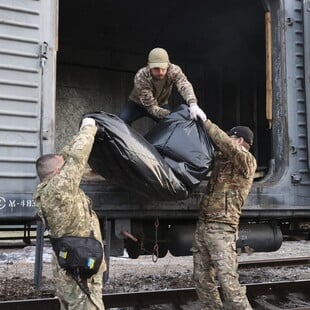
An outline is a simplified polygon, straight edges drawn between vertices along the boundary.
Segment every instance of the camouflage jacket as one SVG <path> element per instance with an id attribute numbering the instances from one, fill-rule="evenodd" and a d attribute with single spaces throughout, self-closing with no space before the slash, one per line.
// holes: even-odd
<path id="1" fill-rule="evenodd" d="M 83 174 L 93 143 L 95 134 L 97 130 L 96 126 L 88 125 L 81 129 L 79 133 L 71 141 L 60 153 L 65 159 L 65 163 L 58 174 L 49 180 L 39 184 L 34 194 L 38 214 L 43 220 L 48 228 L 51 237 L 57 238 L 63 236 L 78 236 L 85 237 L 90 235 L 91 226 L 93 227 L 96 239 L 102 241 L 99 223 L 96 213 L 91 208 L 91 201 L 79 187 Z"/>
<path id="2" fill-rule="evenodd" d="M 168 100 L 171 94 L 173 85 L 175 85 L 181 95 L 188 105 L 192 103 L 198 103 L 191 83 L 189 82 L 179 66 L 172 64 L 170 64 L 167 70 L 167 74 L 163 80 L 154 80 L 151 75 L 149 66 L 147 66 L 139 70 L 135 76 L 134 81 L 134 87 L 128 99 L 145 107 L 150 114 L 158 118 L 164 118 L 169 112 L 168 110 L 161 107 L 162 106 L 168 104 Z"/>
<path id="3" fill-rule="evenodd" d="M 256 169 L 256 160 L 252 154 L 243 147 L 238 145 L 223 131 L 209 120 L 206 120 L 206 125 L 209 135 L 213 141 L 217 149 L 214 159 L 212 171 L 207 187 L 206 192 L 200 204 L 200 219 L 207 222 L 217 222 L 229 224 L 237 228 L 238 225 L 242 207 L 249 192 L 252 185 L 254 176 Z"/>

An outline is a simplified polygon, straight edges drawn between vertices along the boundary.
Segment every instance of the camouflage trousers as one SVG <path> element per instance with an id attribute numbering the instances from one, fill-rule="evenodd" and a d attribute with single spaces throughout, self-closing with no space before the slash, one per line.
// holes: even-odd
<path id="1" fill-rule="evenodd" d="M 236 232 L 234 228 L 229 225 L 220 223 L 206 223 L 202 221 L 198 221 L 195 234 L 193 249 L 194 271 L 194 280 L 198 297 L 200 301 L 202 310 L 212 309 L 213 310 L 223 309 L 236 310 L 248 310 L 252 309 L 248 301 L 246 294 L 246 288 L 241 286 L 239 282 L 239 278 L 237 270 L 238 266 L 236 248 Z M 216 279 L 221 289 L 221 296 L 217 286 Z"/>
<path id="2" fill-rule="evenodd" d="M 94 275 L 87 280 L 88 286 L 90 293 L 91 301 L 88 297 L 81 289 L 72 277 L 66 273 L 66 271 L 59 266 L 56 260 L 55 255 L 53 262 L 55 264 L 54 275 L 55 283 L 57 291 L 57 295 L 60 303 L 60 310 L 105 310 L 102 297 L 103 281 L 103 274 L 106 269 L 106 265 L 104 259 L 103 260 L 98 273 Z"/>

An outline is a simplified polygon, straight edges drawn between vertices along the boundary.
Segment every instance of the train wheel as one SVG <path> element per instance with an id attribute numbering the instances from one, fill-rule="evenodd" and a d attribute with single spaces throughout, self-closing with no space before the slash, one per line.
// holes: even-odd
<path id="1" fill-rule="evenodd" d="M 133 259 L 137 259 L 139 257 L 141 250 L 140 251 L 140 246 L 139 242 L 134 242 L 133 240 L 129 239 L 125 239 L 124 242 L 124 246 L 127 252 L 129 257 Z"/>

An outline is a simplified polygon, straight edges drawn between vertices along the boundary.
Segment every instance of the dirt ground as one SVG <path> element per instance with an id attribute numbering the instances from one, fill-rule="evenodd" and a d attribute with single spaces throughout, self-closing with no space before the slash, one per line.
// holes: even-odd
<path id="1" fill-rule="evenodd" d="M 151 256 L 141 256 L 137 259 L 130 259 L 126 256 L 120 257 L 111 257 L 110 262 L 109 277 L 104 286 L 104 293 L 149 290 L 170 288 L 193 287 L 192 275 L 193 267 L 191 256 L 181 257 L 174 257 L 170 254 L 154 263 Z M 4 249 L 0 250 L 0 300 L 7 300 L 43 297 L 50 297 L 55 295 L 55 291 L 52 274 L 52 266 L 51 261 L 52 255 L 52 251 L 50 247 L 44 247 L 43 264 L 42 281 L 40 289 L 35 287 L 34 282 L 35 246 L 28 246 L 21 249 Z M 240 283 L 246 283 L 264 281 L 273 281 L 293 279 L 310 279 L 310 266 L 302 266 L 297 269 L 294 267 L 286 267 L 281 269 L 273 268 L 258 268 L 254 270 L 240 270 Z M 239 261 L 259 259 L 270 257 L 278 257 L 309 256 L 310 252 L 310 241 L 293 241 L 289 242 L 284 242 L 282 246 L 278 251 L 269 253 L 253 253 L 252 255 L 242 254 L 239 257 Z"/>

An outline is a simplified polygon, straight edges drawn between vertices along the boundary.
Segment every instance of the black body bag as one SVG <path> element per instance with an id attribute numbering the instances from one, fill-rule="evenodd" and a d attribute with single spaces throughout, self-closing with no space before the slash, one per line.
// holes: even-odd
<path id="1" fill-rule="evenodd" d="M 211 166 L 214 153 L 214 147 L 212 141 L 207 132 L 207 130 L 201 119 L 195 121 L 190 119 L 189 110 L 187 105 L 181 104 L 178 108 L 163 119 L 148 132 L 145 137 L 159 152 L 181 182 L 185 184 L 189 192 L 192 192 L 206 176 Z"/>
<path id="2" fill-rule="evenodd" d="M 84 237 L 66 236 L 59 238 L 50 238 L 52 246 L 57 258 L 60 267 L 67 271 L 71 274 L 75 276 L 79 275 L 83 279 L 89 278 L 93 275 L 97 273 L 99 269 L 102 262 L 103 256 L 103 246 L 98 240 L 91 236 L 89 237 Z"/>
<path id="3" fill-rule="evenodd" d="M 188 197 L 188 192 L 186 187 L 177 177 L 153 145 L 146 141 L 145 138 L 128 125 L 116 115 L 104 112 L 86 113 L 82 118 L 89 117 L 95 119 L 98 129 L 90 156 L 88 162 L 92 169 L 112 183 L 149 200 L 181 200 Z"/>

